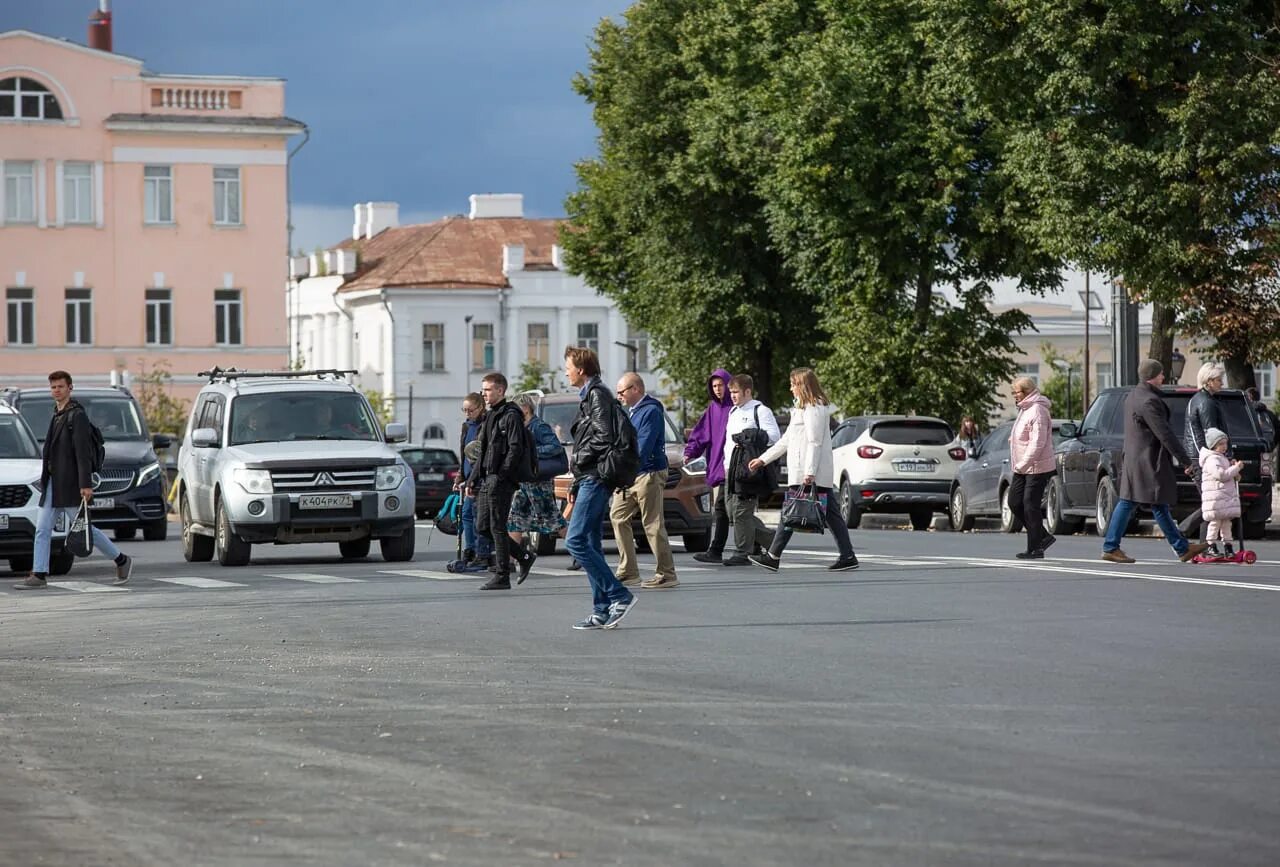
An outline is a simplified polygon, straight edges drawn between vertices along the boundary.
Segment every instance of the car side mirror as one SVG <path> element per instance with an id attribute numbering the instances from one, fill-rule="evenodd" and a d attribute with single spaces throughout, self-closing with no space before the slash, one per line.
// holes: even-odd
<path id="1" fill-rule="evenodd" d="M 172 444 L 172 438 L 164 434 L 157 434 L 152 437 L 153 450 L 162 451 L 171 448 Z"/>
<path id="2" fill-rule="evenodd" d="M 1063 439 L 1076 438 L 1079 436 L 1079 431 L 1078 426 L 1074 423 L 1068 422 L 1061 425 L 1058 432 Z"/>
<path id="3" fill-rule="evenodd" d="M 199 448 L 215 448 L 219 446 L 218 432 L 213 428 L 199 428 L 192 432 L 192 446 Z"/>
<path id="4" fill-rule="evenodd" d="M 384 431 L 384 435 L 386 442 L 391 443 L 403 442 L 407 440 L 407 428 L 405 424 L 393 422 L 386 425 Z"/>

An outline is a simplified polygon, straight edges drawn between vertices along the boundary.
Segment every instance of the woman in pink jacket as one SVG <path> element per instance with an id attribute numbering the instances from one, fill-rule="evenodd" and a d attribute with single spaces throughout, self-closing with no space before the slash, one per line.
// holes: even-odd
<path id="1" fill-rule="evenodd" d="M 1019 412 L 1010 434 L 1012 481 L 1007 495 L 1010 511 L 1025 526 L 1027 537 L 1027 550 L 1016 555 L 1020 559 L 1042 559 L 1046 550 L 1057 539 L 1044 528 L 1043 501 L 1046 483 L 1057 472 L 1052 441 L 1051 402 L 1039 392 L 1034 381 L 1026 376 L 1014 381 L 1012 391 Z"/>

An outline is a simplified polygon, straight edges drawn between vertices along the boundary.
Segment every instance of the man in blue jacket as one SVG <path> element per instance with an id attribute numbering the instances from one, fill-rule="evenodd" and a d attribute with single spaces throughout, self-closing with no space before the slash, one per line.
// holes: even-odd
<path id="1" fill-rule="evenodd" d="M 660 402 L 646 393 L 644 382 L 637 373 L 626 373 L 617 384 L 617 397 L 627 408 L 636 431 L 640 459 L 639 472 L 634 485 L 613 495 L 610 517 L 620 556 L 617 574 L 622 584 L 633 584 L 640 581 L 632 522 L 638 516 L 656 560 L 656 575 L 639 583 L 644 589 L 667 589 L 679 584 L 664 521 L 663 500 L 667 477 L 668 462 L 665 447 L 665 410 Z"/>

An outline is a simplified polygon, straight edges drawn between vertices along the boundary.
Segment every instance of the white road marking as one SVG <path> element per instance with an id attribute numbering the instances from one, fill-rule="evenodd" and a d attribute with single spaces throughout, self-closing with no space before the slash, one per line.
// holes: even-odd
<path id="1" fill-rule="evenodd" d="M 936 556 L 934 560 L 965 563 L 973 565 L 1085 575 L 1095 575 L 1123 579 L 1127 578 L 1222 587 L 1280 592 L 1280 585 L 1271 585 L 1188 577 L 1180 577 L 1128 571 L 1080 568 L 1047 565 L 1046 561 L 1024 562 L 1026 563 L 974 558 Z"/>
<path id="2" fill-rule="evenodd" d="M 488 572 L 458 573 L 450 573 L 446 571 L 424 570 L 379 570 L 378 574 L 382 574 L 415 578 L 424 578 L 436 580 L 481 580 L 483 576 L 488 575 Z"/>
<path id="3" fill-rule="evenodd" d="M 362 579 L 357 579 L 323 574 L 307 573 L 265 573 L 268 577 L 322 584 L 353 583 L 362 583 Z"/>
<path id="4" fill-rule="evenodd" d="M 246 584 L 209 578 L 189 576 L 181 577 L 157 577 L 152 580 L 184 586 L 202 589 L 214 589 L 243 587 L 247 586 Z"/>
<path id="5" fill-rule="evenodd" d="M 127 592 L 128 588 L 86 581 L 49 581 L 47 586 L 87 593 L 102 592 Z"/>

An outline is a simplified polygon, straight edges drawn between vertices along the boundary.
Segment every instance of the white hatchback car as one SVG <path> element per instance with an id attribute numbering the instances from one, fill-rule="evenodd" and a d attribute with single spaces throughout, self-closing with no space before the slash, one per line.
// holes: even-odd
<path id="1" fill-rule="evenodd" d="M 913 529 L 928 530 L 935 513 L 947 512 L 951 484 L 957 470 L 967 456 L 950 425 L 941 419 L 923 416 L 884 415 L 852 417 L 843 421 L 833 434 L 834 467 L 838 504 L 850 528 L 857 528 L 864 513 L 909 514 Z"/>
<path id="2" fill-rule="evenodd" d="M 35 532 L 39 511 L 38 485 L 41 473 L 41 451 L 32 433 L 20 414 L 6 403 L 0 402 L 0 558 L 6 558 L 13 573 L 28 573 L 32 567 Z M 73 566 L 74 556 L 65 547 L 65 521 L 60 517 L 54 530 L 51 549 L 50 572 L 56 575 L 68 574 Z"/>

